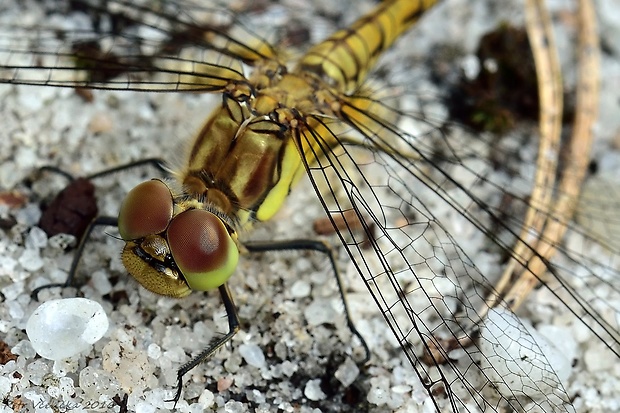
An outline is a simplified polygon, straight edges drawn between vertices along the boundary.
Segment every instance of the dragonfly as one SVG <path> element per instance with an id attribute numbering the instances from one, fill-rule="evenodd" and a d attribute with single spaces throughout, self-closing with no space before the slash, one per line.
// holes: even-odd
<path id="1" fill-rule="evenodd" d="M 517 382 L 502 379 L 499 368 L 486 362 L 518 339 L 510 337 L 489 353 L 483 349 L 483 327 L 491 306 L 509 311 L 491 313 L 512 322 L 510 304 L 496 283 L 502 272 L 502 254 L 511 258 L 510 265 L 526 269 L 538 259 L 544 263 L 546 276 L 530 271 L 539 286 L 591 331 L 612 360 L 618 359 L 618 319 L 613 297 L 618 291 L 617 249 L 609 244 L 598 259 L 584 249 L 597 240 L 575 223 L 567 223 L 570 233 L 585 245 L 552 244 L 557 253 L 553 259 L 544 258 L 529 237 L 524 210 L 532 206 L 530 193 L 537 188 L 531 177 L 531 162 L 518 162 L 525 154 L 489 135 L 468 133 L 407 106 L 413 94 L 404 72 L 397 72 L 383 84 L 372 82 L 373 68 L 390 69 L 377 61 L 435 2 L 385 1 L 352 25 L 304 51 L 283 52 L 244 19 L 244 13 L 187 1 L 172 1 L 145 5 L 120 1 L 104 6 L 79 0 L 77 26 L 68 28 L 48 23 L 9 22 L 0 33 L 0 79 L 5 84 L 109 90 L 121 92 L 199 92 L 220 97 L 216 107 L 189 145 L 186 162 L 174 169 L 176 181 L 150 180 L 132 189 L 123 204 L 118 222 L 121 237 L 126 243 L 122 260 L 129 273 L 151 292 L 183 298 L 193 291 L 219 289 L 231 323 L 230 332 L 180 370 L 175 402 L 181 398 L 182 376 L 231 339 L 239 325 L 227 279 L 232 284 L 239 254 L 253 244 L 244 240 L 250 231 L 276 218 L 286 198 L 300 196 L 294 188 L 302 178 L 327 215 L 349 225 L 333 224 L 349 266 L 368 291 L 423 388 L 426 402 L 438 411 L 522 411 L 537 407 L 545 411 L 572 411 L 571 397 L 549 364 L 539 343 L 519 320 L 513 322 L 519 336 L 529 342 L 534 360 L 516 374 Z M 182 247 L 204 225 L 216 232 L 226 253 L 204 260 L 224 263 L 220 268 L 198 268 Z M 524 392 L 526 368 L 543 372 L 539 382 L 527 382 L 539 396 Z M 491 148 L 514 163 L 498 169 L 490 154 Z M 596 281 L 609 289 L 609 298 L 585 290 Z M 148 205 L 157 219 L 141 221 Z M 547 218 L 553 213 L 539 207 L 537 213 Z M 85 13 L 95 22 L 82 26 Z M 509 198 L 510 204 L 506 212 L 501 201 Z M 486 252 L 474 257 L 474 249 Z"/>

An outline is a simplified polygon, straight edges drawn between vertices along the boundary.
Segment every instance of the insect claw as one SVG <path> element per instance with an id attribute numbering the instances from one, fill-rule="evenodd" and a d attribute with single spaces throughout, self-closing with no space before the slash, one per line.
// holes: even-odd
<path id="1" fill-rule="evenodd" d="M 183 375 L 180 369 L 177 374 L 177 381 L 176 392 L 173 398 L 171 399 L 163 400 L 166 402 L 174 402 L 173 409 L 176 409 L 176 406 L 181 396 L 183 383 L 182 379 Z"/>

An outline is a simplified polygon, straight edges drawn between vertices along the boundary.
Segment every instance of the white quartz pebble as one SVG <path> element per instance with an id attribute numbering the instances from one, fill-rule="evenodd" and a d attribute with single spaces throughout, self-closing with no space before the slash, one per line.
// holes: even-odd
<path id="1" fill-rule="evenodd" d="M 355 362 L 351 358 L 347 358 L 338 368 L 335 373 L 335 377 L 341 382 L 344 387 L 349 387 L 355 380 L 358 376 L 360 372 L 359 368 Z"/>
<path id="2" fill-rule="evenodd" d="M 304 390 L 304 394 L 309 400 L 316 401 L 323 400 L 327 397 L 320 387 L 321 381 L 319 378 L 314 380 L 309 380 L 306 384 Z"/>
<path id="3" fill-rule="evenodd" d="M 26 331 L 33 347 L 40 356 L 52 360 L 59 360 L 70 357 L 87 349 L 94 343 L 103 337 L 108 328 L 108 318 L 100 304 L 92 300 L 81 298 L 70 298 L 48 301 L 39 306 L 30 317 L 26 326 Z"/>
<path id="4" fill-rule="evenodd" d="M 239 353 L 244 359 L 248 364 L 258 368 L 264 367 L 266 363 L 264 354 L 262 350 L 259 346 L 251 344 L 241 344 L 239 347 Z"/>

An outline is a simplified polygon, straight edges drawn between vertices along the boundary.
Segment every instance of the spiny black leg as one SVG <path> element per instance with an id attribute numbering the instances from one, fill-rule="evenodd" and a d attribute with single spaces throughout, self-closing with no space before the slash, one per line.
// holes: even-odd
<path id="1" fill-rule="evenodd" d="M 118 172 L 146 165 L 150 165 L 161 172 L 167 175 L 168 173 L 165 162 L 158 158 L 148 158 L 113 167 L 84 177 L 82 178 L 90 180 Z M 57 174 L 65 177 L 68 181 L 72 181 L 76 179 L 72 174 L 57 167 L 50 165 L 42 166 L 38 171 L 39 173 L 48 172 Z"/>
<path id="2" fill-rule="evenodd" d="M 325 243 L 319 240 L 305 239 L 293 239 L 295 240 L 277 241 L 251 242 L 244 244 L 244 247 L 250 252 L 254 253 L 272 251 L 295 250 L 310 250 L 320 252 L 326 254 L 330 261 L 336 280 L 339 292 L 344 308 L 345 315 L 348 327 L 353 334 L 357 336 L 364 350 L 365 355 L 363 359 L 360 363 L 365 364 L 370 358 L 370 351 L 366 342 L 355 326 L 351 319 L 339 270 L 338 270 L 332 249 Z"/>
<path id="3" fill-rule="evenodd" d="M 150 165 L 164 174 L 168 176 L 169 172 L 166 168 L 164 161 L 158 158 L 147 158 L 111 168 L 93 174 L 85 177 L 85 178 L 90 180 L 95 179 L 99 177 L 134 168 L 139 167 L 146 165 Z"/>
<path id="4" fill-rule="evenodd" d="M 70 268 L 67 279 L 64 283 L 57 283 L 47 284 L 36 288 L 32 291 L 31 296 L 34 300 L 38 301 L 38 294 L 41 290 L 56 287 L 68 287 L 72 286 L 79 263 L 80 260 L 87 241 L 93 229 L 98 226 L 117 226 L 117 217 L 99 216 L 90 222 L 83 236 L 81 237 Z"/>
<path id="5" fill-rule="evenodd" d="M 225 284 L 218 288 L 227 313 L 229 328 L 229 332 L 225 335 L 214 342 L 205 350 L 180 368 L 177 373 L 177 389 L 174 397 L 166 402 L 174 402 L 174 407 L 175 407 L 180 398 L 183 385 L 183 376 L 193 369 L 195 367 L 210 357 L 233 337 L 239 330 L 239 321 L 236 307 L 233 300 L 228 286 Z"/>

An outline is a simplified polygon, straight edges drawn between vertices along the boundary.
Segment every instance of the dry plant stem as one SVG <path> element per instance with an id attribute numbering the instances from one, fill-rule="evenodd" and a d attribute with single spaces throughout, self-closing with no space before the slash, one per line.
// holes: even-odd
<path id="1" fill-rule="evenodd" d="M 489 298 L 486 308 L 491 308 L 506 294 L 505 289 L 510 288 L 514 273 L 523 266 L 528 265 L 535 252 L 541 253 L 538 249 L 546 220 L 549 215 L 558 163 L 561 130 L 562 98 L 562 81 L 559 60 L 549 14 L 540 0 L 528 0 L 525 4 L 526 25 L 530 44 L 536 68 L 540 106 L 539 121 L 540 137 L 535 182 L 530 197 L 529 205 L 521 232 L 513 250 L 512 257 L 506 267 L 500 281 L 496 286 L 496 290 Z M 539 275 L 530 268 L 531 273 L 527 276 L 529 281 L 535 285 Z M 512 302 L 507 304 L 512 308 Z"/>
<path id="2" fill-rule="evenodd" d="M 562 107 L 562 79 L 557 50 L 551 27 L 551 20 L 541 0 L 527 0 L 526 5 L 526 21 L 529 38 L 536 65 L 539 90 L 540 110 L 540 141 L 535 183 L 522 232 L 513 249 L 512 257 L 495 289 L 486 300 L 486 304 L 479 312 L 480 319 L 484 318 L 489 310 L 501 302 L 512 311 L 516 310 L 535 286 L 543 281 L 547 267 L 545 263 L 551 259 L 564 235 L 575 210 L 581 187 L 587 170 L 592 139 L 592 128 L 597 116 L 597 108 L 599 97 L 599 47 L 594 10 L 590 0 L 579 0 L 579 47 L 576 116 L 566 155 L 565 166 L 555 196 L 553 192 L 558 165 Z M 438 346 L 432 353 L 433 360 L 441 363 L 450 349 L 471 346 L 472 338 L 468 335 Z M 524 269 L 515 277 L 520 268 Z"/>
<path id="3" fill-rule="evenodd" d="M 527 260 L 528 265 L 505 297 L 510 309 L 514 311 L 537 284 L 544 281 L 545 272 L 547 268 L 545 262 L 551 259 L 563 237 L 574 213 L 589 161 L 592 141 L 592 128 L 597 116 L 597 107 L 599 99 L 599 46 L 593 6 L 590 0 L 580 0 L 578 12 L 579 24 L 579 55 L 578 59 L 579 75 L 577 89 L 576 117 L 568 146 L 567 157 L 556 197 L 553 201 L 553 209 L 550 208 L 551 214 L 546 214 L 545 229 L 535 248 L 536 255 Z"/>
<path id="4" fill-rule="evenodd" d="M 540 108 L 539 121 L 540 137 L 536 174 L 528 208 L 521 232 L 502 275 L 494 290 L 488 296 L 485 304 L 478 312 L 481 321 L 490 309 L 502 302 L 510 309 L 516 309 L 531 290 L 538 282 L 545 268 L 538 269 L 540 261 L 538 255 L 546 257 L 545 253 L 550 251 L 550 245 L 546 243 L 545 225 L 551 216 L 553 193 L 557 172 L 561 132 L 562 98 L 563 93 L 561 72 L 555 39 L 553 35 L 550 17 L 541 0 L 527 0 L 525 4 L 526 26 L 536 68 Z M 449 344 L 448 349 L 471 345 L 472 339 L 469 334 Z M 440 360 L 444 357 L 439 352 L 433 355 Z M 522 267 L 526 267 L 518 277 L 514 277 Z"/>

